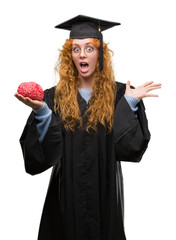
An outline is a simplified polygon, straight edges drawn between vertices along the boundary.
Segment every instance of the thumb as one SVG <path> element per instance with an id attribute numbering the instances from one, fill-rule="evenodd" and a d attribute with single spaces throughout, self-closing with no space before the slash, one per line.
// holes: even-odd
<path id="1" fill-rule="evenodd" d="M 130 81 L 128 80 L 126 84 L 126 88 L 128 88 L 129 90 L 130 86 Z"/>

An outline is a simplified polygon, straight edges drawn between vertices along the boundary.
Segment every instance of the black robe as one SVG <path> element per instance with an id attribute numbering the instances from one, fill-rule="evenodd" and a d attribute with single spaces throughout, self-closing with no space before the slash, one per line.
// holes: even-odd
<path id="1" fill-rule="evenodd" d="M 141 100 L 138 105 L 137 118 L 124 97 L 125 85 L 117 82 L 117 95 L 115 105 L 115 110 L 113 130 L 107 135 L 103 125 L 98 124 L 98 131 L 97 135 L 93 130 L 89 135 L 83 128 L 76 128 L 75 132 L 70 132 L 66 131 L 58 115 L 53 112 L 51 123 L 42 143 L 39 143 L 34 112 L 31 113 L 20 139 L 22 149 L 25 163 L 26 172 L 33 175 L 40 173 L 53 166 L 51 177 L 41 219 L 38 240 L 126 240 L 123 219 L 124 212 L 123 187 L 123 180 L 120 161 L 138 162 L 140 161 L 147 147 L 150 137 L 144 106 Z M 45 91 L 44 101 L 48 104 L 49 108 L 53 110 L 53 102 L 55 89 L 54 87 Z M 78 92 L 77 98 L 82 117 L 88 106 L 88 105 Z M 83 127 L 87 121 L 87 117 L 83 117 Z"/>

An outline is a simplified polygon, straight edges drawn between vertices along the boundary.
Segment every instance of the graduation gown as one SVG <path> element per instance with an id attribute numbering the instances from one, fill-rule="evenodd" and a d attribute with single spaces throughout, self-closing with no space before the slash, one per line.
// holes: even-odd
<path id="1" fill-rule="evenodd" d="M 124 208 L 123 185 L 123 178 L 121 168 L 121 161 L 138 162 L 140 161 L 147 147 L 150 137 L 144 106 L 141 100 L 138 105 L 137 119 L 124 97 L 125 89 L 125 84 L 117 82 L 117 95 L 115 103 L 115 109 L 113 129 L 111 133 L 107 134 L 102 124 L 98 124 L 98 133 L 92 132 L 88 133 L 84 130 L 88 117 L 83 117 L 83 128 L 76 128 L 75 132 L 66 131 L 58 115 L 53 110 L 51 122 L 47 132 L 42 143 L 39 143 L 35 117 L 33 111 L 29 117 L 20 140 L 24 158 L 26 172 L 33 175 L 40 173 L 51 167 L 53 167 L 40 224 L 38 240 L 125 240 L 124 223 Z M 44 100 L 52 110 L 54 106 L 53 101 L 54 97 L 55 87 L 46 90 Z M 88 106 L 86 102 L 78 92 L 77 99 L 82 117 Z"/>

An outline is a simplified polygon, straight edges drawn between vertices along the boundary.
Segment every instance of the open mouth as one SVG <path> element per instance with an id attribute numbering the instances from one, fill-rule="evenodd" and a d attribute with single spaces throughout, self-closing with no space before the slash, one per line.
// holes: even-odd
<path id="1" fill-rule="evenodd" d="M 80 67 L 82 72 L 84 72 L 84 73 L 88 71 L 88 69 L 89 65 L 86 63 L 80 63 Z"/>

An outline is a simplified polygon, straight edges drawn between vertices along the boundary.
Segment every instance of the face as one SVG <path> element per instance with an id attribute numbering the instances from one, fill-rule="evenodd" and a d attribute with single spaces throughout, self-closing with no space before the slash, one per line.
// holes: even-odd
<path id="1" fill-rule="evenodd" d="M 97 61 L 98 61 L 99 53 L 98 49 L 92 43 L 90 38 L 85 38 L 87 39 L 73 39 L 72 46 L 72 58 L 77 69 L 80 77 L 85 78 L 93 77 L 96 71 Z"/>

